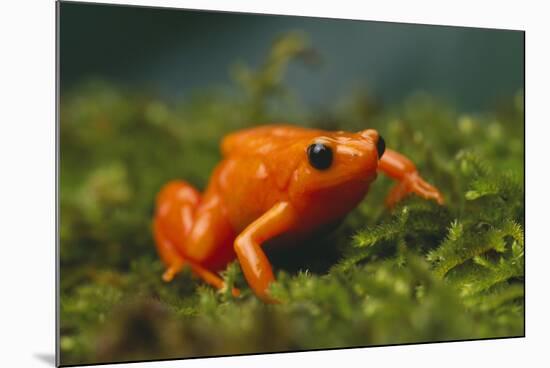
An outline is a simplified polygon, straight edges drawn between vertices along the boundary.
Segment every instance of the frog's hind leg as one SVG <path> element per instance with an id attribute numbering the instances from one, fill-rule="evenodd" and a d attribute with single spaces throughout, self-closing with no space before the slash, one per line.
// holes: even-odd
<path id="1" fill-rule="evenodd" d="M 176 274 L 181 271 L 184 263 L 182 249 L 184 241 L 193 225 L 195 211 L 200 202 L 201 197 L 199 192 L 192 186 L 184 181 L 171 181 L 164 186 L 157 195 L 156 202 L 156 209 L 153 224 L 153 233 L 158 253 L 163 262 L 167 267 L 166 271 L 163 276 L 165 282 L 171 281 Z"/>
<path id="2" fill-rule="evenodd" d="M 176 274 L 180 272 L 184 264 L 183 258 L 178 251 L 176 246 L 166 237 L 161 228 L 159 219 L 155 218 L 153 222 L 153 233 L 157 250 L 161 259 L 166 266 L 167 267 L 162 277 L 165 282 L 168 282 L 172 280 Z"/>
<path id="3" fill-rule="evenodd" d="M 194 273 L 206 282 L 219 290 L 225 286 L 224 281 L 216 274 L 187 257 L 184 249 L 196 221 L 196 213 L 201 201 L 200 193 L 193 187 L 185 181 L 171 181 L 164 186 L 159 193 L 156 202 L 156 211 L 153 223 L 153 233 L 158 253 L 167 268 L 163 275 L 163 280 L 167 282 L 171 281 L 177 273 L 181 271 L 185 264 L 189 265 Z M 237 288 L 231 291 L 236 297 L 239 293 Z"/>

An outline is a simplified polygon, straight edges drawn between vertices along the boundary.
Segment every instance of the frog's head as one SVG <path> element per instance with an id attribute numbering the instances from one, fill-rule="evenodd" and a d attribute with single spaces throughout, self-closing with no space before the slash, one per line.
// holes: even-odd
<path id="1" fill-rule="evenodd" d="M 375 179 L 379 160 L 385 152 L 385 142 L 376 130 L 368 129 L 357 133 L 338 132 L 317 136 L 303 143 L 303 159 L 294 174 L 294 189 L 303 193 L 329 189 L 348 188 L 350 183 L 364 183 L 366 187 Z"/>

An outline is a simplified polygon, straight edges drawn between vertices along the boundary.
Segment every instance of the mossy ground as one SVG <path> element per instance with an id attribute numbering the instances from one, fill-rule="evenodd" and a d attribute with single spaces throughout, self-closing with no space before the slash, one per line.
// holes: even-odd
<path id="1" fill-rule="evenodd" d="M 515 336 L 524 334 L 524 144 L 523 95 L 519 92 L 489 111 L 464 116 L 443 100 L 418 92 L 396 106 L 385 106 L 359 90 L 321 111 L 309 111 L 283 84 L 287 62 L 315 63 L 316 57 L 300 34 L 291 34 L 275 42 L 263 65 L 254 70 L 239 64 L 231 71 L 235 85 L 211 88 L 179 103 L 167 103 L 151 92 L 133 90 L 93 79 L 63 94 L 61 102 L 60 227 L 61 264 L 60 305 L 61 363 L 69 364 L 218 355 Z M 202 190 L 220 156 L 217 144 L 226 133 L 252 125 L 280 121 L 351 132 L 370 127 L 378 129 L 390 147 L 406 154 L 416 163 L 423 176 L 441 189 L 447 201 L 444 207 L 412 197 L 390 212 L 382 203 L 392 183 L 381 175 L 364 201 L 335 232 L 297 248 L 269 253 L 279 278 L 271 291 L 285 303 L 265 306 L 249 291 L 237 263 L 231 263 L 223 275 L 229 283 L 238 285 L 244 293 L 238 299 L 204 285 L 186 270 L 169 285 L 161 281 L 162 268 L 150 233 L 154 198 L 161 185 L 172 178 L 184 178 Z"/>

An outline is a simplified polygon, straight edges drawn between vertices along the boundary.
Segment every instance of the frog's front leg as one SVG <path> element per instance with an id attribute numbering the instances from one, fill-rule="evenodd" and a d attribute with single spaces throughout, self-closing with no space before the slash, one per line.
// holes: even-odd
<path id="1" fill-rule="evenodd" d="M 390 177 L 398 181 L 398 182 L 390 192 L 386 200 L 386 204 L 391 207 L 408 195 L 412 193 L 416 194 L 426 199 L 431 199 L 435 200 L 440 204 L 444 203 L 443 197 L 439 190 L 427 182 L 421 177 L 412 161 L 403 155 L 393 150 L 387 149 L 380 159 L 378 169 Z"/>
<path id="2" fill-rule="evenodd" d="M 262 243 L 290 229 L 295 224 L 296 216 L 295 212 L 289 202 L 279 202 L 251 224 L 235 239 L 234 248 L 246 280 L 257 296 L 267 303 L 277 303 L 278 301 L 271 297 L 268 293 L 269 284 L 274 281 L 274 277 L 271 265 L 265 254 L 261 248 Z"/>

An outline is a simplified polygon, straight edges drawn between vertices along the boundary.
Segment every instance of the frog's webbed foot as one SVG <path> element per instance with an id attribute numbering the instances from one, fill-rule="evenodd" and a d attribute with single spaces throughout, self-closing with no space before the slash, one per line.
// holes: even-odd
<path id="1" fill-rule="evenodd" d="M 427 182 L 415 171 L 404 175 L 403 179 L 394 186 L 386 198 L 386 205 L 391 208 L 410 194 L 415 194 L 425 199 L 434 200 L 441 205 L 444 203 L 443 197 L 439 190 Z"/>

